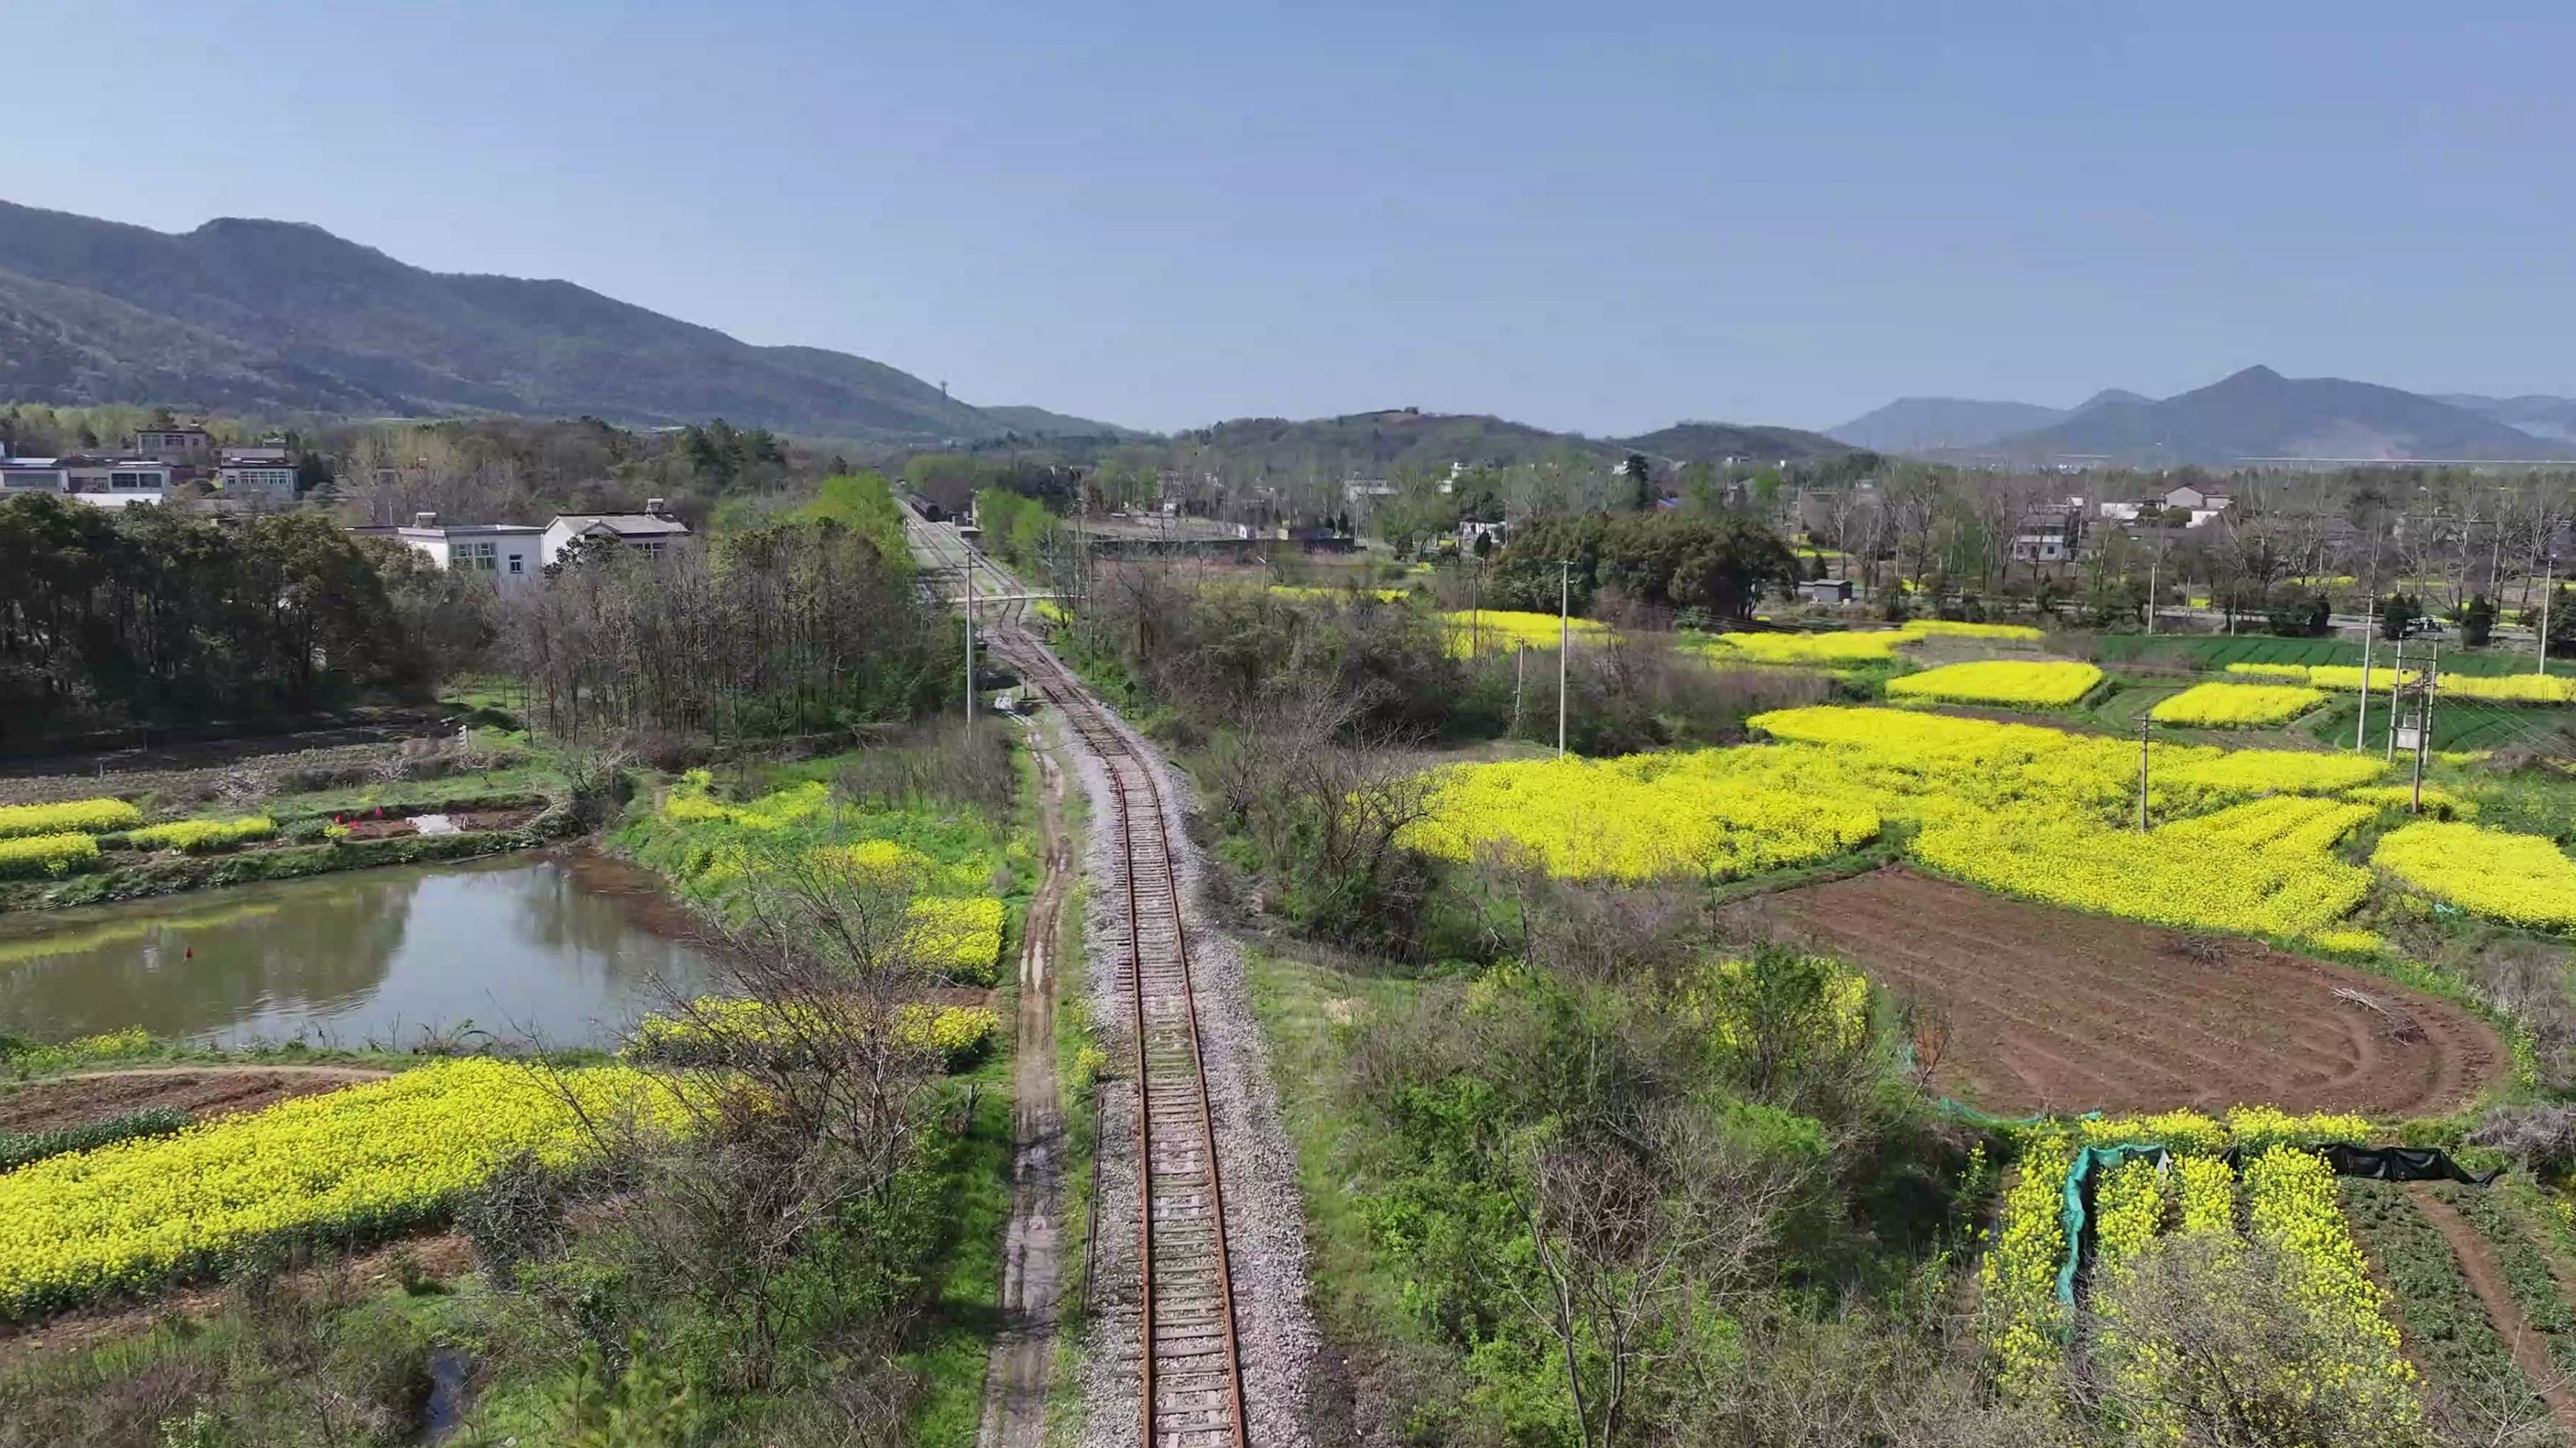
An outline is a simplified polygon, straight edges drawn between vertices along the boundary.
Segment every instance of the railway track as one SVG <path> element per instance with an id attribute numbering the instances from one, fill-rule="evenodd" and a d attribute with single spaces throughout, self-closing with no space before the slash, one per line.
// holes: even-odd
<path id="1" fill-rule="evenodd" d="M 1014 662 L 1099 758 L 1112 785 L 1126 903 L 1127 939 L 1121 973 L 1131 1015 L 1140 1189 L 1140 1448 L 1249 1448 L 1222 1176 L 1174 851 L 1161 788 L 1152 763 L 1053 657 L 1016 630 L 995 637 L 995 651 Z"/>

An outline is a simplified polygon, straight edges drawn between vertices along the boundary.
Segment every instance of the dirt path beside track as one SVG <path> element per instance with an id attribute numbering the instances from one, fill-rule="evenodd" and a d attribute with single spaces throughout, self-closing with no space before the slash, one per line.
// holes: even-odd
<path id="1" fill-rule="evenodd" d="M 1041 731 L 1033 726 L 1030 739 L 1040 778 L 1043 877 L 1024 918 L 1015 1025 L 1012 1213 L 1004 1241 L 1003 1323 L 991 1351 L 978 1448 L 1042 1448 L 1059 1316 L 1064 1190 L 1062 1157 L 1064 1126 L 1058 1095 L 1055 1031 L 1059 994 L 1058 925 L 1073 863 L 1065 824 L 1063 775 Z"/>

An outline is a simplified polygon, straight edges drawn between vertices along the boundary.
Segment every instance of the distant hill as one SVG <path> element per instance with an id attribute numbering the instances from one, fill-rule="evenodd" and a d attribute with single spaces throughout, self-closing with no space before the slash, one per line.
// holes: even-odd
<path id="1" fill-rule="evenodd" d="M 1646 434 L 1613 441 L 1616 446 L 1684 463 L 1697 462 L 1721 463 L 1731 458 L 1755 462 L 1785 461 L 1853 451 L 1853 447 L 1832 437 L 1785 427 L 1699 422 L 1684 422 Z"/>
<path id="2" fill-rule="evenodd" d="M 2537 395 L 2497 398 L 2465 394 L 2437 395 L 2436 400 L 2483 415 L 2537 437 L 2560 442 L 2576 442 L 2576 399 Z"/>
<path id="3" fill-rule="evenodd" d="M 1975 449 L 2009 436 L 2051 426 L 2103 406 L 2123 402 L 2145 403 L 2152 399 L 2124 389 L 2110 388 L 2097 393 L 2071 410 L 2019 402 L 1930 397 L 1904 398 L 1829 430 L 1826 436 L 1871 451 L 1920 454 Z"/>
<path id="4" fill-rule="evenodd" d="M 2011 459 L 2037 463 L 2077 455 L 2143 465 L 2192 464 L 2224 467 L 2248 458 L 2283 457 L 2388 461 L 2413 459 L 2540 460 L 2576 456 L 2576 445 L 2536 437 L 2478 412 L 2394 388 L 2333 378 L 2290 379 L 2260 365 L 2199 389 L 2159 401 L 2109 401 L 2051 426 L 2003 438 L 1980 450 Z"/>
<path id="5" fill-rule="evenodd" d="M 1632 438 L 1597 438 L 1557 432 L 1489 415 L 1428 413 L 1407 408 L 1304 420 L 1273 418 L 1236 419 L 1176 435 L 1173 442 L 1221 453 L 1238 468 L 1294 474 L 1316 468 L 1383 474 L 1393 468 L 1436 469 L 1450 465 L 1503 466 L 1557 460 L 1614 460 L 1632 451 L 1671 461 L 1716 461 L 1729 456 L 1758 460 L 1790 459 L 1851 450 L 1822 436 L 1788 428 L 1688 422 Z"/>
<path id="6" fill-rule="evenodd" d="M 2067 410 L 2027 403 L 1924 396 L 1902 398 L 1830 429 L 1825 435 L 1849 445 L 1887 453 L 1913 453 L 1977 447 L 2003 437 L 2048 426 L 2069 417 Z"/>
<path id="7" fill-rule="evenodd" d="M 1141 439 L 1152 435 L 1140 431 L 1098 421 L 1057 413 L 1033 406 L 1006 405 L 982 407 L 977 410 L 1019 436 L 1040 439 L 1099 439 L 1118 440 Z"/>
<path id="8" fill-rule="evenodd" d="M 13 399 L 62 403 L 139 402 L 215 409 L 425 415 L 473 412 L 595 416 L 627 424 L 666 424 L 712 418 L 820 437 L 903 443 L 982 439 L 1037 427 L 1115 432 L 1113 427 L 1024 408 L 989 414 L 887 364 L 814 347 L 759 347 L 559 281 L 429 273 L 306 224 L 222 218 L 180 235 L 0 202 L 0 391 Z"/>

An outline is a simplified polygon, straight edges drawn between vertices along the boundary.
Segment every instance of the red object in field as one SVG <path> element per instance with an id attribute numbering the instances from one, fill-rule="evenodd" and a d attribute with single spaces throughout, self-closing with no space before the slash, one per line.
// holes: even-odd
<path id="1" fill-rule="evenodd" d="M 193 946 L 185 948 L 183 952 L 183 959 L 193 959 Z"/>

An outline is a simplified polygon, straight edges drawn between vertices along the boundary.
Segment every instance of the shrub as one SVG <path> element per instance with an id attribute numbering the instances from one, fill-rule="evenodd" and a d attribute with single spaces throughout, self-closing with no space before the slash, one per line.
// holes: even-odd
<path id="1" fill-rule="evenodd" d="M 100 850 L 95 836 L 79 833 L 55 834 L 0 838 L 0 878 L 61 875 L 87 866 L 96 860 Z"/>
<path id="2" fill-rule="evenodd" d="M 113 798 L 99 798 L 52 804 L 0 806 L 0 839 L 73 833 L 93 835 L 133 827 L 142 823 L 141 811 L 127 801 Z"/>

